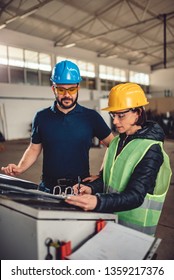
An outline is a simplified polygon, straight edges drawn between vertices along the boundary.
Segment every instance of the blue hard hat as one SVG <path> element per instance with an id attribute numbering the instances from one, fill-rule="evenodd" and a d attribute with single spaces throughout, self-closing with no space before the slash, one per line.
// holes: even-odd
<path id="1" fill-rule="evenodd" d="M 65 60 L 58 63 L 54 66 L 50 80 L 54 83 L 59 84 L 73 84 L 80 83 L 81 79 L 82 80 L 78 66 L 74 63 L 70 61 L 66 60 Z"/>

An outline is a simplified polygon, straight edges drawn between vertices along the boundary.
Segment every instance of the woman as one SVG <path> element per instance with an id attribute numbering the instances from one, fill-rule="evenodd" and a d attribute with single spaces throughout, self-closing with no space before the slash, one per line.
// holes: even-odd
<path id="1" fill-rule="evenodd" d="M 119 134 L 111 142 L 105 158 L 103 171 L 99 179 L 85 185 L 81 185 L 80 192 L 81 195 L 69 197 L 65 202 L 81 207 L 86 211 L 91 210 L 98 212 L 116 212 L 120 223 L 127 226 L 149 234 L 154 234 L 159 219 L 163 204 L 170 182 L 171 174 L 171 170 L 168 157 L 163 149 L 164 133 L 161 127 L 156 122 L 147 121 L 144 106 L 148 104 L 146 97 L 142 89 L 139 85 L 132 83 L 125 83 L 113 87 L 109 95 L 109 100 L 108 107 L 103 109 L 108 111 Z M 74 185 L 74 192 L 77 193 L 77 185 Z"/>

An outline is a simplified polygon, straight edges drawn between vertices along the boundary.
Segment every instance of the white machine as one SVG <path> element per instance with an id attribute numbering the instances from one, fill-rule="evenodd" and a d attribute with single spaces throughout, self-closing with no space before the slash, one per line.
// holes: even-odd
<path id="1" fill-rule="evenodd" d="M 57 257 L 56 245 L 70 242 L 71 250 L 72 254 L 74 252 L 87 242 L 91 237 L 95 236 L 96 230 L 96 224 L 101 221 L 107 222 L 111 222 L 117 226 L 117 216 L 113 214 L 86 212 L 76 207 L 73 207 L 64 202 L 64 199 L 58 196 L 43 193 L 35 189 L 36 185 L 32 183 L 21 180 L 14 181 L 14 179 L 5 177 L 0 175 L 0 259 L 26 260 L 28 259 L 33 260 L 56 259 Z M 145 234 L 138 233 L 137 237 L 139 241 L 141 236 L 142 244 L 141 255 L 144 258 L 152 258 L 160 242 L 160 240 L 153 237 L 146 238 Z M 124 243 L 125 243 L 125 237 L 129 239 L 134 230 L 130 229 L 129 233 L 124 236 Z M 121 228 L 126 228 L 118 224 L 118 232 L 121 232 Z M 143 240 L 146 241 L 147 247 L 143 246 Z M 125 256 L 127 259 L 128 253 L 125 249 Z M 130 250 L 129 255 L 131 260 L 131 252 Z M 125 244 L 122 245 L 124 251 Z M 54 246 L 49 246 L 51 244 Z"/>

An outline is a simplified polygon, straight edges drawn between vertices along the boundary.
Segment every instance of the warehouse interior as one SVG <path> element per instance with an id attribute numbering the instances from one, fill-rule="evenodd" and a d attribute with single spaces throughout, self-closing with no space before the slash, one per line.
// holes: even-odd
<path id="1" fill-rule="evenodd" d="M 50 78 L 54 64 L 64 59 L 72 60 L 78 65 L 83 79 L 81 83 L 78 102 L 82 105 L 95 110 L 99 112 L 109 127 L 113 128 L 110 116 L 100 109 L 107 106 L 109 90 L 115 85 L 125 82 L 134 82 L 140 84 L 144 90 L 149 101 L 146 111 L 149 119 L 157 121 L 162 127 L 166 136 L 164 147 L 169 156 L 173 172 L 174 168 L 173 156 L 174 150 L 174 36 L 173 28 L 174 24 L 174 2 L 170 0 L 146 0 L 142 1 L 134 0 L 85 0 L 81 1 L 73 0 L 1 0 L 0 5 L 0 131 L 6 140 L 0 145 L 0 167 L 5 166 L 11 162 L 17 163 L 29 142 L 33 117 L 38 110 L 51 106 L 54 100 L 54 96 L 52 92 Z M 174 181 L 173 176 L 157 230 L 157 237 L 162 240 L 156 252 L 156 259 L 174 259 L 174 232 L 173 209 Z M 105 147 L 94 143 L 90 153 L 91 174 L 97 174 L 101 165 L 105 151 Z M 35 165 L 19 177 L 39 184 L 41 172 L 42 155 Z"/>

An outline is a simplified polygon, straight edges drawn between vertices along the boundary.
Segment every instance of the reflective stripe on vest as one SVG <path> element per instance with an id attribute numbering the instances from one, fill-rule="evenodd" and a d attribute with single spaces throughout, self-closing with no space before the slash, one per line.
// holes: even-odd
<path id="1" fill-rule="evenodd" d="M 147 194 L 143 203 L 140 207 L 127 211 L 118 212 L 119 223 L 123 224 L 135 229 L 135 228 L 143 232 L 148 232 L 154 234 L 161 212 L 163 205 L 164 200 L 169 186 L 171 177 L 171 170 L 168 156 L 163 149 L 163 145 L 162 142 L 155 141 L 146 139 L 136 139 L 128 143 L 123 149 L 115 160 L 115 156 L 119 141 L 119 137 L 115 137 L 115 138 L 111 143 L 106 156 L 103 174 L 103 178 L 105 185 L 105 191 L 111 193 L 119 193 L 123 191 L 126 187 L 133 172 L 136 166 L 141 160 L 152 145 L 159 144 L 164 158 L 163 164 L 161 166 L 157 177 L 153 195 Z"/>
<path id="2" fill-rule="evenodd" d="M 159 202 L 152 200 L 147 199 L 149 198 L 145 198 L 143 204 L 139 207 L 143 208 L 148 209 L 146 208 L 156 210 L 158 211 L 161 211 L 163 206 L 163 202 Z"/>
<path id="3" fill-rule="evenodd" d="M 159 202 L 152 200 L 148 199 L 148 197 L 146 196 L 143 203 L 140 207 L 143 208 L 147 209 L 147 208 L 155 210 L 161 211 L 163 206 L 163 202 Z M 120 192 L 116 191 L 111 187 L 108 188 L 108 193 L 118 193 Z"/>

